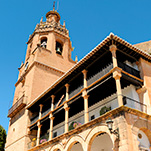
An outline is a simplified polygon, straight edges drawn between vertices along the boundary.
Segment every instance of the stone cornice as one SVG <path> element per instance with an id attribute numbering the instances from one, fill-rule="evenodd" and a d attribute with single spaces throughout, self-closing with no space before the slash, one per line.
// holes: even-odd
<path id="1" fill-rule="evenodd" d="M 144 118 L 148 120 L 151 120 L 151 115 L 149 115 L 143 112 L 139 111 L 135 109 L 130 108 L 125 106 L 120 106 L 122 107 L 119 107 L 113 110 L 109 111 L 108 112 L 93 120 L 87 123 L 82 125 L 77 128 L 72 130 L 57 137 L 56 137 L 51 140 L 39 145 L 34 147 L 34 148 L 27 150 L 30 151 L 35 151 L 43 147 L 51 144 L 62 140 L 63 139 L 67 137 L 71 137 L 69 136 L 79 133 L 87 128 L 88 128 L 94 125 L 94 124 L 98 124 L 99 122 L 103 122 L 103 124 L 105 120 L 106 121 L 109 117 L 114 118 L 117 116 L 119 116 L 125 112 L 138 116 L 142 118 Z"/>
<path id="2" fill-rule="evenodd" d="M 34 31 L 30 36 L 28 42 L 27 40 L 27 45 L 29 43 L 34 36 L 35 35 L 39 33 L 50 32 L 54 32 L 58 34 L 63 36 L 64 37 L 68 39 L 70 39 L 69 36 L 69 34 L 67 33 L 63 33 L 63 32 L 58 30 L 54 28 L 37 28 L 39 29 L 35 29 Z"/>
<path id="3" fill-rule="evenodd" d="M 52 70 L 62 75 L 66 72 L 64 72 L 58 69 L 47 65 L 37 61 L 34 61 L 31 65 L 27 70 L 27 72 L 26 70 L 23 74 L 15 84 L 16 87 L 20 82 L 21 82 L 24 77 L 25 79 L 25 77 L 28 73 L 33 67 L 35 65 L 43 66 L 44 67 L 50 70 Z"/>

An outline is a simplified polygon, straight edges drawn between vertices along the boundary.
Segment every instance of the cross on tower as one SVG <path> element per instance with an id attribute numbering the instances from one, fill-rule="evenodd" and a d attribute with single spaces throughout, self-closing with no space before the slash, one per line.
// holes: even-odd
<path id="1" fill-rule="evenodd" d="M 55 0 L 53 3 L 53 11 L 55 11 Z"/>

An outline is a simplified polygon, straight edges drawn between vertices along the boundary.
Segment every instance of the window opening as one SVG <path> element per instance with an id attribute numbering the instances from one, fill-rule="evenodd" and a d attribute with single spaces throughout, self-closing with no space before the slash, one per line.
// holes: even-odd
<path id="1" fill-rule="evenodd" d="M 62 55 L 62 44 L 56 41 L 56 53 L 60 55 Z"/>
<path id="2" fill-rule="evenodd" d="M 53 137 L 57 137 L 57 132 L 54 132 L 53 135 Z"/>
<path id="3" fill-rule="evenodd" d="M 41 47 L 46 48 L 47 44 L 47 38 L 45 38 L 41 40 Z"/>
<path id="4" fill-rule="evenodd" d="M 27 69 L 29 64 L 28 61 L 25 65 L 25 72 Z"/>
<path id="5" fill-rule="evenodd" d="M 91 120 L 95 119 L 95 115 L 92 115 L 91 118 Z"/>
<path id="6" fill-rule="evenodd" d="M 123 105 L 126 105 L 127 104 L 127 100 L 125 96 L 123 98 Z"/>

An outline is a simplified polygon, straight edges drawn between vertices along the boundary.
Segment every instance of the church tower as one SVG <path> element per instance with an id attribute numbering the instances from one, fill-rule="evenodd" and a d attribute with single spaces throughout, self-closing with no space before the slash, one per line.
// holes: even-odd
<path id="1" fill-rule="evenodd" d="M 58 79 L 68 70 L 76 63 L 71 58 L 72 47 L 69 35 L 69 31 L 66 29 L 65 22 L 61 26 L 60 21 L 60 16 L 58 12 L 54 9 L 46 14 L 46 22 L 43 21 L 43 18 L 41 18 L 40 23 L 36 25 L 35 31 L 31 34 L 27 43 L 27 50 L 25 60 L 19 68 L 19 74 L 18 79 L 15 85 L 16 86 L 14 97 L 13 104 L 9 111 L 8 116 L 10 119 L 9 127 L 6 146 L 6 151 L 21 151 L 27 150 L 28 130 L 28 123 L 29 121 L 28 116 L 29 114 L 26 108 L 26 106 L 37 98 L 41 94 L 47 89 Z"/>

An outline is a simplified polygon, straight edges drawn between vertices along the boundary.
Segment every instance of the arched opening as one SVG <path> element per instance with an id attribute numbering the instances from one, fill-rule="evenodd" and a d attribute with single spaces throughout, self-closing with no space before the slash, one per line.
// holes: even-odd
<path id="1" fill-rule="evenodd" d="M 75 143 L 72 143 L 68 149 L 68 151 L 83 151 L 83 149 L 81 143 L 77 142 L 73 142 Z"/>
<path id="2" fill-rule="evenodd" d="M 47 46 L 47 39 L 48 38 L 44 37 L 42 38 L 41 39 L 41 47 L 46 48 Z"/>
<path id="3" fill-rule="evenodd" d="M 103 132 L 105 133 L 101 133 L 97 135 L 93 138 L 92 137 L 92 142 L 90 142 L 90 147 L 91 149 L 89 150 L 94 151 L 112 151 L 113 147 L 113 145 L 112 141 L 110 137 L 107 133 Z"/>
<path id="4" fill-rule="evenodd" d="M 56 52 L 57 54 L 62 55 L 62 48 L 63 50 L 62 45 L 60 42 L 56 41 Z"/>
<path id="5" fill-rule="evenodd" d="M 138 146 L 140 150 L 149 151 L 150 151 L 150 143 L 148 138 L 146 134 L 141 130 L 138 131 L 137 139 L 139 142 L 139 146 Z"/>
<path id="6" fill-rule="evenodd" d="M 55 151 L 62 151 L 59 149 L 54 149 L 56 150 L 52 150 Z"/>

